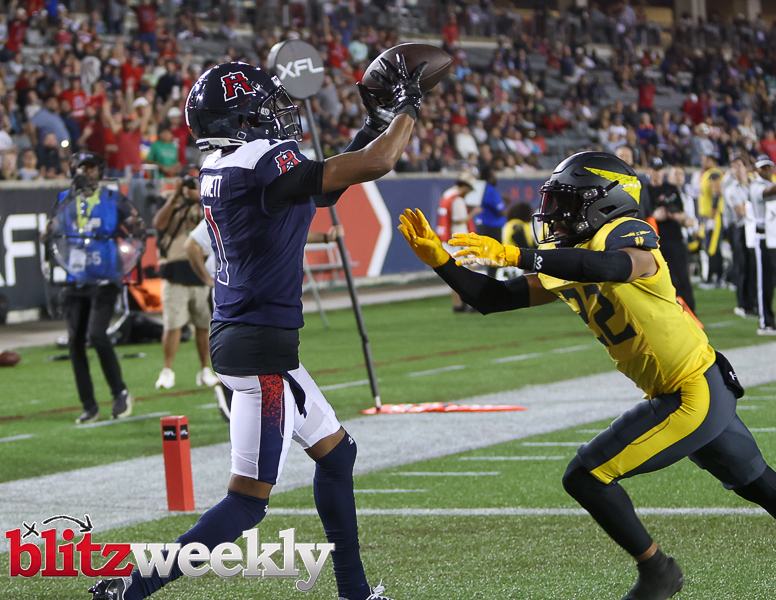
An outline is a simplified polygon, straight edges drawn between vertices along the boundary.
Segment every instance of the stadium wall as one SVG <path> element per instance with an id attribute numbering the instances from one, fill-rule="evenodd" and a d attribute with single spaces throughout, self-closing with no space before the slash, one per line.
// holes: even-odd
<path id="1" fill-rule="evenodd" d="M 433 226 L 436 222 L 436 208 L 444 190 L 453 184 L 454 176 L 424 175 L 390 176 L 376 182 L 354 186 L 345 193 L 337 205 L 338 215 L 345 229 L 345 241 L 353 266 L 354 276 L 361 278 L 421 271 L 425 268 L 415 257 L 396 228 L 399 214 L 406 208 L 421 208 Z M 0 296 L 4 296 L 10 306 L 9 321 L 35 320 L 46 314 L 47 298 L 58 291 L 56 286 L 47 286 L 41 271 L 44 249 L 39 239 L 58 194 L 69 186 L 67 179 L 36 182 L 0 182 Z M 512 201 L 524 200 L 538 207 L 538 188 L 547 180 L 548 172 L 524 178 L 499 179 L 498 189 Z M 313 229 L 327 231 L 331 224 L 328 210 L 319 210 L 313 223 Z M 479 186 L 466 199 L 470 205 L 479 205 L 484 183 L 479 181 Z M 328 258 L 311 254 L 307 256 L 311 264 L 325 262 Z M 156 258 L 150 255 L 144 264 L 154 263 Z M 155 245 L 151 242 L 148 253 L 155 253 Z M 130 197 L 138 204 L 137 195 L 130 193 Z M 145 214 L 147 206 L 137 206 Z M 124 192 L 131 191 L 125 183 Z"/>

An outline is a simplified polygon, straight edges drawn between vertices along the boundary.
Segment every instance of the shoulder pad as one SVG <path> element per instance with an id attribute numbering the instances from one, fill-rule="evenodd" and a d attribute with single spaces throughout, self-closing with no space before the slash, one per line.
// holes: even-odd
<path id="1" fill-rule="evenodd" d="M 613 221 L 611 228 L 605 236 L 604 250 L 608 251 L 619 250 L 624 248 L 633 247 L 647 249 L 657 249 L 659 239 L 657 234 L 653 228 L 647 223 L 638 219 L 630 218 L 624 218 Z"/>

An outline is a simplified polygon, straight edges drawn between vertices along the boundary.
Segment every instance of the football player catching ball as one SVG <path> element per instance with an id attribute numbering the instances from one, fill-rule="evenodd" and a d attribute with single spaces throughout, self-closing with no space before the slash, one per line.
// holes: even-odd
<path id="1" fill-rule="evenodd" d="M 199 541 L 212 551 L 220 543 L 233 542 L 264 519 L 270 493 L 282 470 L 293 437 L 317 464 L 313 484 L 316 507 L 329 542 L 335 544 L 331 559 L 341 600 L 384 600 L 382 585 L 370 590 L 360 558 L 352 475 L 357 445 L 338 423 L 335 413 L 298 359 L 299 330 L 303 325 L 302 309 L 303 249 L 316 207 L 332 206 L 348 186 L 376 179 L 390 172 L 408 144 L 421 103 L 420 81 L 425 61 L 408 73 L 403 59 L 397 55 L 396 66 L 386 62 L 383 76 L 375 77 L 395 99 L 389 107 L 382 106 L 366 88 L 358 86 L 367 111 L 366 122 L 344 153 L 321 162 L 309 160 L 299 151 L 302 130 L 296 108 L 279 80 L 261 69 L 242 63 L 221 64 L 205 72 L 193 86 L 186 104 L 186 120 L 202 152 L 211 152 L 200 169 L 200 187 L 203 209 L 217 263 L 214 312 L 210 336 L 212 366 L 223 384 L 233 390 L 230 425 L 231 476 L 226 497 L 177 540 L 182 545 Z M 94 600 L 141 600 L 182 575 L 177 563 L 168 577 L 142 578 L 137 570 L 130 577 L 102 581 L 90 589 Z"/>

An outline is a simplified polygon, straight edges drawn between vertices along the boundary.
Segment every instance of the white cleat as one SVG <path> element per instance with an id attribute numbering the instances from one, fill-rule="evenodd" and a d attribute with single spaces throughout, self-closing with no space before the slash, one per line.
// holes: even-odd
<path id="1" fill-rule="evenodd" d="M 175 374 L 173 370 L 169 368 L 163 368 L 155 384 L 155 388 L 158 389 L 163 388 L 167 389 L 171 389 L 175 384 Z"/>
<path id="2" fill-rule="evenodd" d="M 220 382 L 218 378 L 215 374 L 210 367 L 204 367 L 197 373 L 196 378 L 196 384 L 198 387 L 204 385 L 208 387 L 213 387 L 219 384 Z"/>

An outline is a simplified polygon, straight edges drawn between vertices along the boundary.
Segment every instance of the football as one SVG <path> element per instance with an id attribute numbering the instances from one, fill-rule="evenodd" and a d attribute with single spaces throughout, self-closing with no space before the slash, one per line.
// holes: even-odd
<path id="1" fill-rule="evenodd" d="M 13 366 L 19 363 L 20 357 L 18 353 L 11 351 L 5 351 L 0 354 L 0 367 L 7 366 Z"/>
<path id="2" fill-rule="evenodd" d="M 428 62 L 420 81 L 421 90 L 425 93 L 434 88 L 444 77 L 448 72 L 452 63 L 452 57 L 445 51 L 435 46 L 418 43 L 404 43 L 393 47 L 380 54 L 367 68 L 361 83 L 378 98 L 386 98 L 390 97 L 390 92 L 382 87 L 378 83 L 371 75 L 372 70 L 383 74 L 384 70 L 380 62 L 383 58 L 395 65 L 395 56 L 400 53 L 403 55 L 407 69 L 409 73 L 420 63 L 424 61 Z"/>

